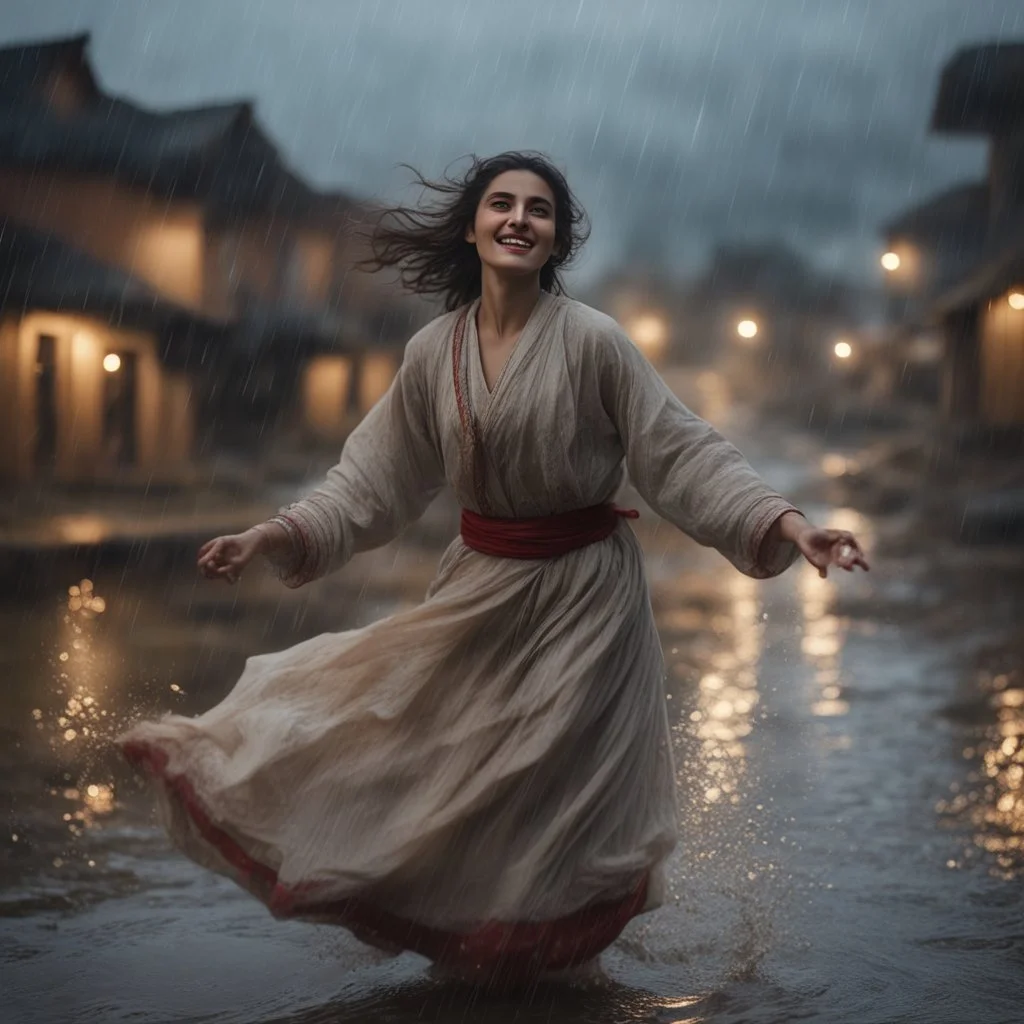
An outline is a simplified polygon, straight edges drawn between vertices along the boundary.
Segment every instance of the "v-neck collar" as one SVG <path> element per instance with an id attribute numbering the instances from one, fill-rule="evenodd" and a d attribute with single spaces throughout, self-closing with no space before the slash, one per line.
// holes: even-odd
<path id="1" fill-rule="evenodd" d="M 552 300 L 550 293 L 542 291 L 514 345 L 508 355 L 492 387 L 488 389 L 483 369 L 476 321 L 481 299 L 476 299 L 470 308 L 466 327 L 468 367 L 472 383 L 472 399 L 478 410 L 481 420 L 487 417 L 504 388 L 505 381 L 512 376 L 541 332 L 540 327 L 544 319 L 543 314 Z"/>

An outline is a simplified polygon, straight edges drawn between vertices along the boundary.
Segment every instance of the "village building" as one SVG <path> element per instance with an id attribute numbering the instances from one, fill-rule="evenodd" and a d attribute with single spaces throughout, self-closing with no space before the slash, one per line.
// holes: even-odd
<path id="1" fill-rule="evenodd" d="M 943 69 L 931 122 L 933 132 L 988 139 L 988 165 L 985 180 L 963 183 L 897 217 L 882 228 L 887 248 L 881 262 L 886 270 L 895 344 L 911 348 L 933 333 L 939 340 L 940 401 L 945 420 L 965 436 L 979 432 L 989 440 L 997 436 L 1018 437 L 1024 424 L 1024 44 L 973 47 L 958 52 Z"/>
<path id="2" fill-rule="evenodd" d="M 815 272 L 799 254 L 779 241 L 731 242 L 716 245 L 701 273 L 692 282 L 666 278 L 658 268 L 641 266 L 607 276 L 594 291 L 593 302 L 611 312 L 637 344 L 654 363 L 703 365 L 728 359 L 730 353 L 739 350 L 782 373 L 827 371 L 832 362 L 832 346 L 857 317 L 857 295 L 845 280 Z"/>
<path id="3" fill-rule="evenodd" d="M 13 481 L 179 478 L 197 458 L 224 445 L 262 445 L 284 430 L 314 441 L 338 442 L 388 387 L 418 308 L 396 302 L 394 291 L 351 269 L 363 249 L 356 230 L 373 213 L 345 196 L 320 193 L 287 168 L 246 102 L 157 113 L 103 92 L 88 56 L 88 36 L 0 49 L 0 433 L 0 477 Z"/>

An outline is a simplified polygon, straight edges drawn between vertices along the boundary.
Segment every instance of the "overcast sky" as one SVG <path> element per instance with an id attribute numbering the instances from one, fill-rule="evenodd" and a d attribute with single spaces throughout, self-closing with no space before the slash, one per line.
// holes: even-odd
<path id="1" fill-rule="evenodd" d="M 640 247 L 680 267 L 699 261 L 716 239 L 787 239 L 821 264 L 868 279 L 875 272 L 878 223 L 897 210 L 984 168 L 984 145 L 928 135 L 927 126 L 940 67 L 961 45 L 1024 38 L 1024 4 L 1017 0 L 0 0 L 0 44 L 90 30 L 94 63 L 103 87 L 159 109 L 251 97 L 263 124 L 294 168 L 319 185 L 390 199 L 405 197 L 400 160 L 434 174 L 462 154 L 525 147 L 544 149 L 565 169 L 595 223 L 580 275 L 590 277 Z"/>

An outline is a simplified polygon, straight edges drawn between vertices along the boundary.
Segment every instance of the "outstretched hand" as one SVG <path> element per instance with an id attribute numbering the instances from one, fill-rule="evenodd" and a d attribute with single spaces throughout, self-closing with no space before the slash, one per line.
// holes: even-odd
<path id="1" fill-rule="evenodd" d="M 259 529 L 253 528 L 241 534 L 217 537 L 205 543 L 198 551 L 197 566 L 206 577 L 212 579 L 224 579 L 230 584 L 236 583 L 240 577 L 242 572 L 252 559 L 264 549 L 264 536 Z"/>
<path id="2" fill-rule="evenodd" d="M 829 567 L 835 566 L 851 572 L 858 566 L 867 571 L 869 566 L 860 545 L 852 533 L 842 530 L 818 528 L 809 524 L 792 539 L 807 561 L 817 569 L 821 578 L 827 577 Z"/>

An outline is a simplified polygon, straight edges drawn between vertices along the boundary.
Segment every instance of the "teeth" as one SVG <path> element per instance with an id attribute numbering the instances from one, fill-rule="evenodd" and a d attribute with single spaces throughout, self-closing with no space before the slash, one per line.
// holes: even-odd
<path id="1" fill-rule="evenodd" d="M 499 244 L 511 245 L 520 248 L 527 249 L 532 247 L 532 243 L 518 239 L 512 238 L 499 238 L 498 240 Z"/>

